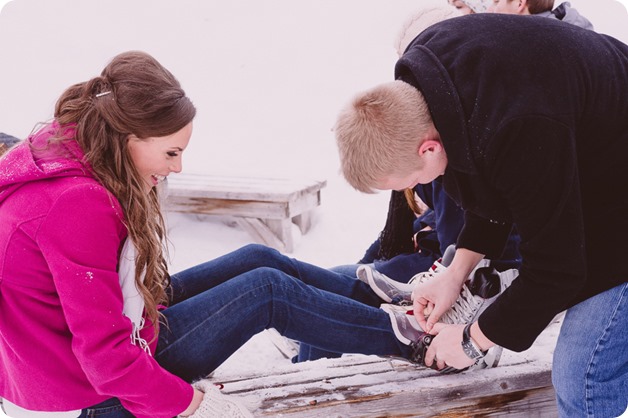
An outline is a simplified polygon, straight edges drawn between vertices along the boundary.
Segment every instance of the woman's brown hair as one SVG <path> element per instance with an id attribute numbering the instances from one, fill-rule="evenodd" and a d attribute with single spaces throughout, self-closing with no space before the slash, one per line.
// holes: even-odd
<path id="1" fill-rule="evenodd" d="M 54 117 L 61 127 L 71 126 L 75 127 L 75 138 L 83 150 L 94 175 L 115 197 L 123 207 L 129 237 L 137 248 L 136 271 L 136 284 L 145 301 L 146 314 L 156 328 L 159 320 L 157 305 L 167 302 L 166 288 L 169 282 L 165 255 L 166 229 L 156 188 L 147 193 L 130 157 L 127 144 L 130 134 L 140 139 L 168 136 L 180 130 L 192 121 L 196 113 L 195 107 L 187 97 L 176 78 L 154 58 L 143 52 L 131 51 L 117 55 L 104 69 L 99 77 L 71 86 L 61 95 L 56 104 Z M 146 275 L 142 281 L 142 271 Z"/>

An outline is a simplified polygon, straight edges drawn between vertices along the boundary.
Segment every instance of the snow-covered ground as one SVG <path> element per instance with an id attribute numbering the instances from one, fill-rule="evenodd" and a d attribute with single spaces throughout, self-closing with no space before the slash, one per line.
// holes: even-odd
<path id="1" fill-rule="evenodd" d="M 0 13 L 0 132 L 24 138 L 37 122 L 50 118 L 56 97 L 70 84 L 96 76 L 111 57 L 124 50 L 141 49 L 153 54 L 177 76 L 199 109 L 192 142 L 184 158 L 184 170 L 189 172 L 327 179 L 327 187 L 322 190 L 322 206 L 316 210 L 312 231 L 298 240 L 294 257 L 326 267 L 357 261 L 384 224 L 388 194 L 365 195 L 352 190 L 338 173 L 339 165 L 331 128 L 338 110 L 355 92 L 392 78 L 395 53 L 391 44 L 404 19 L 419 8 L 431 4 L 443 4 L 445 0 L 399 0 L 392 2 L 373 0 L 237 0 L 231 1 L 201 0 L 11 0 Z M 231 251 L 251 241 L 249 236 L 226 218 L 208 218 L 191 215 L 169 214 L 173 272 Z M 571 4 L 592 21 L 598 30 L 628 42 L 628 19 L 624 0 L 571 0 Z M 258 335 L 220 367 L 217 373 L 270 368 L 287 361 L 271 344 L 265 334 Z"/>

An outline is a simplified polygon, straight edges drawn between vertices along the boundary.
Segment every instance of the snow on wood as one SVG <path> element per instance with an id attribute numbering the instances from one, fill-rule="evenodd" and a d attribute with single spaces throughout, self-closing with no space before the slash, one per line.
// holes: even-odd
<path id="1" fill-rule="evenodd" d="M 220 376 L 219 382 L 225 385 L 224 392 L 258 402 L 256 416 L 309 417 L 353 416 L 428 416 L 452 414 L 459 416 L 490 414 L 494 416 L 556 416 L 556 409 L 551 381 L 551 362 L 553 350 L 561 322 L 558 318 L 541 335 L 530 349 L 522 353 L 516 353 L 505 350 L 500 365 L 496 368 L 446 375 L 399 360 L 381 358 L 374 356 L 346 355 L 339 359 L 327 359 L 297 364 L 287 363 L 274 369 L 272 374 L 257 372 L 248 374 L 243 372 Z"/>

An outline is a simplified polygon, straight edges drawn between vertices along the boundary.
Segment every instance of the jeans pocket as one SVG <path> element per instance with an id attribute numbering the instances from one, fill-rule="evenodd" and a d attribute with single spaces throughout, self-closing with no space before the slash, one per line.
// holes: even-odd
<path id="1" fill-rule="evenodd" d="M 83 411 L 79 418 L 134 418 L 134 415 L 132 414 L 123 407 L 118 399 L 113 398 L 99 404 L 83 410 Z"/>

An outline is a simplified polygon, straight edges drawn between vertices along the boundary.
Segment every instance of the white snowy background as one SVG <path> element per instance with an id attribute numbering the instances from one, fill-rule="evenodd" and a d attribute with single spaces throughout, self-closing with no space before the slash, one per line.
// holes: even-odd
<path id="1" fill-rule="evenodd" d="M 387 212 L 388 193 L 365 195 L 351 189 L 340 175 L 332 128 L 338 110 L 358 91 L 391 79 L 396 56 L 392 43 L 405 18 L 423 6 L 444 4 L 447 0 L 315 0 L 236 0 L 230 1 L 200 0 L 0 0 L 0 131 L 23 139 L 38 122 L 50 119 L 56 99 L 68 85 L 96 76 L 113 56 L 127 49 L 147 50 L 175 74 L 198 108 L 192 140 L 184 155 L 184 172 L 267 177 L 295 177 L 327 180 L 311 232 L 298 238 L 294 257 L 325 267 L 356 262 L 381 229 Z M 173 273 L 247 244 L 252 239 L 227 219 L 170 214 Z M 597 30 L 628 42 L 627 0 L 574 0 L 570 3 L 593 22 Z M 222 373 L 271 367 L 285 361 L 263 333 L 251 340 L 217 371 Z"/>

